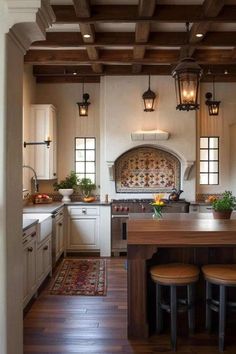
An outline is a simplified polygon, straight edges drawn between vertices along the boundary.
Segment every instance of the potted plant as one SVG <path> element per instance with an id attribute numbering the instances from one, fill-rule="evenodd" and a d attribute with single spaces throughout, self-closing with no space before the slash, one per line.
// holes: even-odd
<path id="1" fill-rule="evenodd" d="M 225 191 L 220 198 L 215 199 L 212 203 L 213 211 L 213 217 L 216 219 L 229 219 L 234 208 L 235 208 L 236 202 L 236 197 L 233 196 L 232 191 Z"/>
<path id="2" fill-rule="evenodd" d="M 79 190 L 81 191 L 83 198 L 84 201 L 87 202 L 91 202 L 95 200 L 95 197 L 91 195 L 92 190 L 94 190 L 96 189 L 96 185 L 94 184 L 90 178 L 82 178 L 78 184 Z"/>
<path id="3" fill-rule="evenodd" d="M 77 176 L 75 172 L 73 171 L 71 171 L 69 175 L 67 175 L 65 179 L 60 181 L 58 184 L 58 182 L 54 183 L 54 190 L 58 191 L 61 195 L 63 195 L 62 201 L 65 202 L 71 201 L 70 197 L 69 196 L 77 189 L 78 181 L 79 181 Z"/>

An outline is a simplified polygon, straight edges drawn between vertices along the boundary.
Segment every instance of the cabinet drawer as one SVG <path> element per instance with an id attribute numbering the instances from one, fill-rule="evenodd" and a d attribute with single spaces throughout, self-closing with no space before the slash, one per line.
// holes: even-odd
<path id="1" fill-rule="evenodd" d="M 199 208 L 199 212 L 204 213 L 208 213 L 212 212 L 213 209 L 211 205 L 200 205 Z"/>
<path id="2" fill-rule="evenodd" d="M 95 216 L 99 215 L 99 207 L 87 206 L 79 207 L 68 207 L 68 211 L 69 215 L 73 217 L 74 216 L 87 216 L 85 215 L 91 216 Z"/>

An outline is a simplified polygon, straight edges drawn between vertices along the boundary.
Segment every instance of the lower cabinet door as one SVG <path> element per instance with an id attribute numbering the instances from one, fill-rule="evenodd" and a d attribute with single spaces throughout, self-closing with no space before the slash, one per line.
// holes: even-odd
<path id="1" fill-rule="evenodd" d="M 64 250 L 64 230 L 63 217 L 56 222 L 55 229 L 55 260 L 57 261 L 63 252 Z"/>
<path id="2" fill-rule="evenodd" d="M 99 216 L 93 216 L 89 217 L 87 216 L 85 217 L 70 217 L 68 224 L 68 249 L 75 250 L 85 250 L 89 249 L 94 250 L 99 250 Z"/>
<path id="3" fill-rule="evenodd" d="M 51 270 L 51 237 L 50 237 L 38 248 L 37 253 L 37 280 L 38 286 L 39 286 Z"/>
<path id="4" fill-rule="evenodd" d="M 28 299 L 32 296 L 36 289 L 37 284 L 36 269 L 36 239 L 28 243 L 26 247 L 24 247 L 23 252 L 23 302 L 24 306 L 26 304 Z"/>

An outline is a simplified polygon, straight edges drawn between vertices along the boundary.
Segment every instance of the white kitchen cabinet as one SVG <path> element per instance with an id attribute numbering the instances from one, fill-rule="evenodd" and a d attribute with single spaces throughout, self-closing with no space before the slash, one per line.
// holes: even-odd
<path id="1" fill-rule="evenodd" d="M 55 264 L 60 257 L 64 251 L 64 211 L 62 207 L 55 215 L 51 216 L 53 217 L 53 222 L 52 241 L 52 260 L 54 266 Z"/>
<path id="2" fill-rule="evenodd" d="M 30 163 L 32 167 L 33 165 L 39 180 L 49 180 L 57 178 L 57 138 L 56 115 L 56 110 L 54 106 L 50 104 L 37 104 L 35 105 L 31 105 L 30 133 L 30 138 L 31 142 L 42 142 L 50 138 L 51 142 L 49 148 L 45 145 L 29 145 L 25 147 L 30 150 Z"/>
<path id="3" fill-rule="evenodd" d="M 51 250 L 51 235 L 45 239 L 40 245 L 37 250 L 37 268 L 36 266 L 37 272 L 37 280 L 38 288 L 44 280 L 51 271 L 52 267 Z"/>
<path id="4" fill-rule="evenodd" d="M 98 251 L 100 247 L 99 238 L 99 207 L 93 206 L 75 206 L 71 207 L 68 207 L 68 227 L 67 232 L 67 251 L 84 251 L 82 250 Z"/>
<path id="5" fill-rule="evenodd" d="M 204 205 L 197 204 L 194 204 L 190 205 L 190 207 L 189 212 L 192 213 L 211 213 L 212 211 L 212 206 L 208 204 Z"/>
<path id="6" fill-rule="evenodd" d="M 36 225 L 26 230 L 23 234 L 23 306 L 25 306 L 37 290 L 37 286 L 36 263 L 37 242 L 36 233 Z"/>

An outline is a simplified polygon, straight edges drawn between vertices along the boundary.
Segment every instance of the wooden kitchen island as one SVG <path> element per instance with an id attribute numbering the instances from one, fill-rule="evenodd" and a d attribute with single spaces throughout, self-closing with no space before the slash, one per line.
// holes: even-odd
<path id="1" fill-rule="evenodd" d="M 151 214 L 131 214 L 128 223 L 128 321 L 128 338 L 146 338 L 155 331 L 155 286 L 150 279 L 149 270 L 152 265 L 173 262 L 179 262 L 197 264 L 200 268 L 203 264 L 222 263 L 236 263 L 236 213 L 232 216 L 230 220 L 214 220 L 211 213 L 199 214 L 163 214 L 163 219 L 153 219 Z M 202 275 L 197 285 L 197 326 L 204 327 L 204 295 L 205 297 L 204 281 Z"/>

